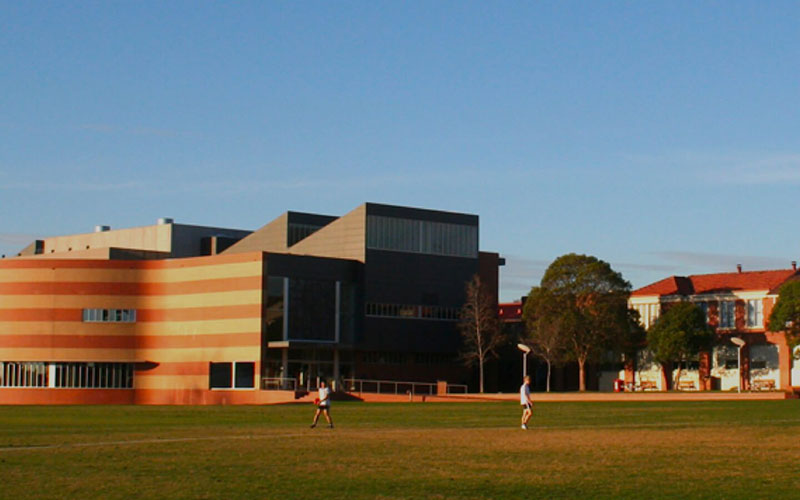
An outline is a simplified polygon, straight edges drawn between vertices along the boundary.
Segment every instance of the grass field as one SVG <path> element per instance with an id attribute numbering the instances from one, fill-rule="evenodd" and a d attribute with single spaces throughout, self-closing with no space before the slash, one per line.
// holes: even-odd
<path id="1" fill-rule="evenodd" d="M 622 403 L 538 403 L 530 431 L 518 429 L 518 405 L 510 403 L 402 404 L 338 403 L 333 407 L 336 429 L 307 428 L 314 409 L 309 405 L 236 407 L 0 407 L 0 498 L 19 499 L 45 498 L 245 498 L 249 499 L 466 498 L 800 498 L 800 400 L 783 401 Z"/>

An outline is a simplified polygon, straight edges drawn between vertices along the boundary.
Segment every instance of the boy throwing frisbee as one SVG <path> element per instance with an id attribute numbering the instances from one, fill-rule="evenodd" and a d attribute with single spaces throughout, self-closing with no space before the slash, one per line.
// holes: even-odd
<path id="1" fill-rule="evenodd" d="M 313 420 L 313 422 L 310 427 L 315 429 L 320 415 L 323 412 L 330 429 L 334 427 L 330 414 L 330 390 L 327 386 L 325 381 L 323 379 L 320 383 L 318 394 L 319 397 L 314 400 L 317 407 Z"/>

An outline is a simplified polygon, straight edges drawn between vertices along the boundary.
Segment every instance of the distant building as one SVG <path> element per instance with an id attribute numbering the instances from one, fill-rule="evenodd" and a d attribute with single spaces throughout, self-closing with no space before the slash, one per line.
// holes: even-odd
<path id="1" fill-rule="evenodd" d="M 113 230 L 101 225 L 92 233 L 49 238 L 33 242 L 15 258 L 0 259 L 0 403 L 136 403 L 169 404 L 261 403 L 285 397 L 261 388 L 314 387 L 319 376 L 330 379 L 341 389 L 347 378 L 464 383 L 471 375 L 456 358 L 461 345 L 457 322 L 467 280 L 477 273 L 497 297 L 499 255 L 478 250 L 479 220 L 473 215 L 367 203 L 340 217 L 288 212 L 256 231 L 182 225 L 165 218 L 152 226 Z"/>
<path id="2" fill-rule="evenodd" d="M 643 326 L 650 327 L 670 304 L 681 301 L 693 302 L 705 311 L 707 322 L 717 332 L 717 341 L 712 350 L 701 354 L 698 362 L 691 362 L 684 368 L 680 390 L 732 390 L 738 388 L 740 380 L 745 390 L 789 389 L 794 381 L 800 381 L 800 368 L 794 365 L 784 334 L 767 331 L 766 325 L 782 284 L 799 276 L 794 262 L 791 269 L 747 272 L 738 267 L 738 272 L 685 276 L 673 276 L 633 291 L 628 304 L 639 312 Z M 624 377 L 628 385 L 666 390 L 668 382 L 662 375 L 659 365 L 651 361 L 646 350 L 641 353 L 634 369 L 618 372 L 604 372 L 601 388 L 609 389 L 613 378 Z M 737 337 L 747 342 L 741 351 L 741 367 L 738 363 L 738 347 L 731 342 L 731 337 Z"/>

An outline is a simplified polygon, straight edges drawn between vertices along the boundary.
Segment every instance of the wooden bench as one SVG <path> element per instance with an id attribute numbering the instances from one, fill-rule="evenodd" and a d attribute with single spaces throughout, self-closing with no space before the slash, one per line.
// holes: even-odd
<path id="1" fill-rule="evenodd" d="M 639 390 L 645 391 L 650 390 L 656 390 L 658 389 L 657 384 L 655 381 L 649 380 L 641 380 L 639 384 Z"/>
<path id="2" fill-rule="evenodd" d="M 775 381 L 772 379 L 757 379 L 752 381 L 752 391 L 771 391 L 775 390 Z"/>
<path id="3" fill-rule="evenodd" d="M 691 380 L 681 380 L 678 384 L 678 390 L 696 390 L 695 382 Z"/>

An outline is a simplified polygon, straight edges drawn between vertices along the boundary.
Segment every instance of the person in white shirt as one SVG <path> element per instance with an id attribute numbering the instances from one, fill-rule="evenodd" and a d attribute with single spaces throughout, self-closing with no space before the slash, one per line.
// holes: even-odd
<path id="1" fill-rule="evenodd" d="M 323 412 L 330 429 L 334 427 L 330 413 L 330 390 L 324 380 L 321 380 L 318 395 L 317 408 L 314 417 L 313 422 L 310 427 L 315 429 L 320 415 Z"/>
<path id="2" fill-rule="evenodd" d="M 522 384 L 520 388 L 520 400 L 523 410 L 521 422 L 521 427 L 524 431 L 528 429 L 527 424 L 532 415 L 533 402 L 530 397 L 530 387 L 529 385 L 531 381 L 529 376 L 525 376 Z"/>

